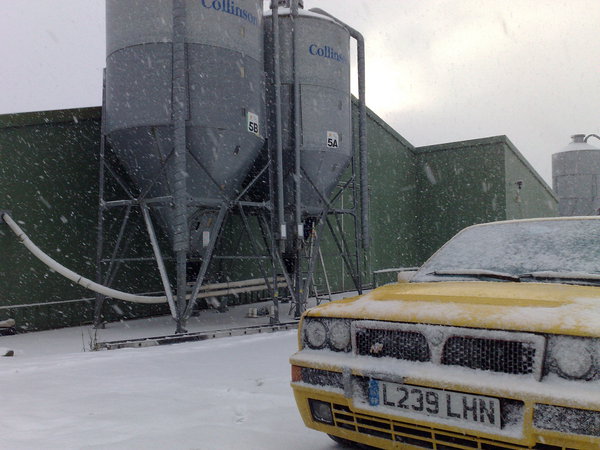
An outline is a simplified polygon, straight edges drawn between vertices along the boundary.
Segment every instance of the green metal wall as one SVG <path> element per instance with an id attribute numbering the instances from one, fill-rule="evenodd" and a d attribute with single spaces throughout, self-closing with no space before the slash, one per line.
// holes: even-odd
<path id="1" fill-rule="evenodd" d="M 418 262 L 416 215 L 416 181 L 414 147 L 373 112 L 368 109 L 367 116 L 369 189 L 370 205 L 370 248 L 368 253 L 360 258 L 362 269 L 361 273 L 363 285 L 371 285 L 373 271 L 384 268 L 413 266 Z M 329 230 L 325 228 L 322 246 L 322 251 L 328 278 L 333 290 L 338 291 L 351 290 L 355 288 Z M 340 226 L 346 236 L 352 253 L 356 251 L 354 247 L 354 223 L 348 215 L 340 219 Z M 315 274 L 315 282 L 320 287 L 319 294 L 325 291 L 325 276 L 319 264 Z M 353 200 L 349 191 L 336 206 L 342 208 L 350 206 Z M 358 130 L 358 111 L 355 103 L 354 116 L 354 130 Z M 358 144 L 358 135 L 354 135 L 354 143 Z M 343 180 L 350 175 L 347 173 Z M 357 144 L 354 151 L 358 151 Z"/>
<path id="2" fill-rule="evenodd" d="M 505 137 L 504 147 L 505 161 L 506 219 L 515 219 L 531 217 L 558 216 L 558 198 L 549 186 L 545 183 L 513 144 Z M 517 181 L 522 181 L 521 189 L 518 189 Z"/>
<path id="3" fill-rule="evenodd" d="M 473 223 L 523 216 L 554 215 L 556 208 L 556 198 L 507 138 L 501 137 L 415 148 L 370 110 L 368 122 L 371 248 L 366 255 L 360 255 L 363 283 L 370 286 L 374 270 L 418 265 L 458 230 Z M 101 112 L 99 108 L 81 109 L 0 116 L 0 209 L 10 210 L 35 243 L 62 263 L 90 278 L 95 279 L 97 208 L 98 202 L 98 159 Z M 14 317 L 22 327 L 38 329 L 89 323 L 92 319 L 93 301 L 91 293 L 77 287 L 47 269 L 23 248 L 5 225 L 0 224 L 0 317 Z M 322 242 L 322 251 L 329 282 L 334 292 L 355 288 L 329 231 L 325 229 Z M 125 291 L 151 291 L 160 288 L 158 272 L 152 263 L 124 266 L 114 286 Z M 104 310 L 104 319 L 111 320 L 167 313 L 166 306 L 144 306 L 111 300 Z M 262 272 L 255 262 L 225 260 L 214 265 L 208 280 L 217 281 L 219 272 L 236 279 L 261 277 Z M 234 217 L 225 228 L 221 249 L 236 254 L 251 254 L 250 240 L 242 235 L 239 217 Z M 114 240 L 118 220 L 123 214 L 123 209 L 114 209 L 106 217 L 106 236 Z M 339 222 L 353 253 L 354 224 L 348 215 Z M 152 255 L 146 239 L 132 242 L 130 250 L 139 257 Z M 144 231 L 139 217 L 132 217 L 132 235 L 143 236 Z M 325 291 L 324 273 L 318 264 L 315 279 L 321 294 Z M 337 207 L 349 207 L 352 201 L 352 190 L 338 201 Z M 524 180 L 519 202 L 514 201 L 516 179 Z M 115 186 L 108 184 L 108 196 L 117 192 Z M 354 119 L 356 125 L 357 113 L 355 104 Z"/>
<path id="4" fill-rule="evenodd" d="M 85 108 L 72 110 L 15 114 L 0 116 L 0 209 L 9 211 L 34 243 L 64 265 L 91 279 L 95 279 L 98 199 L 98 156 L 100 129 L 100 108 Z M 28 329 L 52 328 L 91 322 L 93 308 L 93 293 L 77 286 L 48 269 L 25 249 L 6 225 L 0 224 L 0 319 L 13 316 L 20 327 Z M 117 302 L 107 312 L 108 320 L 162 311 L 162 307 L 136 305 Z M 142 271 L 125 280 L 117 280 L 117 286 L 133 287 L 148 286 L 149 277 Z"/>
<path id="5" fill-rule="evenodd" d="M 418 188 L 417 163 L 414 153 L 414 147 L 378 117 L 371 112 L 368 129 L 369 145 L 370 226 L 371 234 L 371 269 L 375 270 L 393 267 L 409 267 L 419 263 L 418 245 L 419 226 L 418 211 Z"/>
<path id="6" fill-rule="evenodd" d="M 421 262 L 425 260 L 457 231 L 471 224 L 504 219 L 505 215 L 503 152 L 502 145 L 484 140 L 476 140 L 418 148 L 417 155 L 419 169 L 417 182 L 418 190 L 418 213 L 421 232 L 419 236 L 419 254 Z"/>
<path id="7" fill-rule="evenodd" d="M 99 127 L 96 110 L 73 110 L 63 112 L 20 114 L 0 117 L 0 209 L 9 210 L 14 218 L 33 238 L 36 243 L 67 265 L 76 268 L 84 275 L 93 277 L 95 264 L 95 239 L 97 196 L 97 170 L 96 153 L 99 137 Z M 28 252 L 5 225 L 0 225 L 0 308 L 0 317 L 14 317 L 21 326 L 35 328 L 42 323 L 51 328 L 70 323 L 75 316 L 81 321 L 87 320 L 88 304 L 77 302 L 64 309 L 51 306 L 39 306 L 32 308 L 6 309 L 11 305 L 42 303 L 91 297 L 83 288 L 78 288 L 62 277 L 54 274 Z"/>
<path id="8" fill-rule="evenodd" d="M 417 195 L 419 224 L 421 231 L 419 238 L 420 263 L 425 260 L 458 231 L 467 226 L 478 223 L 516 218 L 553 216 L 557 214 L 557 200 L 555 195 L 505 135 L 487 138 L 415 148 L 418 162 Z M 516 199 L 516 180 L 524 180 L 524 187 L 520 193 L 520 198 Z"/>

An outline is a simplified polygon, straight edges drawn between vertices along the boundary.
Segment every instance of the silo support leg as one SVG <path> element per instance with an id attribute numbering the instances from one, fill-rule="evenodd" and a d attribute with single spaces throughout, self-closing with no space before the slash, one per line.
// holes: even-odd
<path id="1" fill-rule="evenodd" d="M 339 237 L 336 233 L 331 223 L 327 217 L 326 222 L 329 229 L 336 245 L 339 251 L 343 261 L 352 279 L 356 289 L 362 295 L 362 286 L 359 285 L 358 277 L 355 272 L 350 261 L 348 261 L 347 254 L 347 246 L 342 232 Z M 340 229 L 339 221 L 338 223 L 338 229 Z M 342 242 L 340 242 L 340 237 L 341 237 Z"/>
<path id="2" fill-rule="evenodd" d="M 273 249 L 273 256 L 275 261 L 273 263 L 276 268 L 277 264 L 279 266 L 287 284 L 287 288 L 291 298 L 292 303 L 296 304 L 296 298 L 293 287 L 293 282 L 289 274 L 286 269 L 281 256 L 281 252 L 277 249 Z M 269 246 L 269 244 L 265 238 L 267 236 L 269 228 L 267 222 L 266 218 L 264 216 L 260 216 L 262 220 L 259 221 L 259 225 L 260 225 L 263 236 L 266 245 Z"/>
<path id="3" fill-rule="evenodd" d="M 311 284 L 314 283 L 314 271 L 317 257 L 320 252 L 320 247 L 322 232 L 324 225 L 324 218 L 327 214 L 327 210 L 324 210 L 319 218 L 315 231 L 311 245 L 313 248 L 309 255 L 309 259 L 308 276 L 306 277 L 304 291 L 301 302 L 305 310 L 310 292 Z"/>
<path id="4" fill-rule="evenodd" d="M 177 319 L 177 311 L 167 273 L 158 243 L 151 218 L 146 204 L 142 204 L 141 207 L 148 234 L 149 236 L 159 272 L 172 317 Z"/>
<path id="5" fill-rule="evenodd" d="M 187 251 L 181 251 L 176 252 L 177 268 L 177 306 L 176 329 L 177 334 L 188 332 L 185 328 L 185 322 L 184 313 L 186 305 L 186 300 L 187 280 L 186 276 L 187 260 Z"/>
<path id="6" fill-rule="evenodd" d="M 105 300 L 105 296 L 101 294 L 96 293 L 95 296 L 94 318 L 93 327 L 94 329 L 104 328 L 104 325 L 102 321 L 102 308 Z"/>
<path id="7" fill-rule="evenodd" d="M 119 231 L 116 242 L 110 257 L 110 262 L 105 275 L 104 279 L 102 279 L 101 270 L 97 270 L 97 282 L 109 287 L 111 286 L 116 276 L 121 263 L 116 261 L 120 251 L 123 255 L 127 252 L 129 241 L 127 240 L 123 249 L 121 249 L 121 244 L 124 238 L 126 229 L 129 221 L 131 210 L 131 205 L 128 205 L 125 211 L 124 216 Z M 94 315 L 94 327 L 98 328 L 102 327 L 102 320 L 101 318 L 102 308 L 107 297 L 101 294 L 96 294 L 96 299 Z M 99 236 L 98 247 L 101 253 L 103 245 L 103 240 L 101 236 Z M 102 263 L 102 257 L 100 252 L 98 254 L 98 268 L 100 268 Z"/>
<path id="8" fill-rule="evenodd" d="M 226 205 L 222 205 L 216 220 L 213 226 L 209 243 L 204 252 L 202 260 L 202 264 L 195 283 L 191 296 L 184 313 L 181 318 L 183 323 L 190 317 L 196 304 L 199 291 L 209 266 L 212 255 L 228 208 Z"/>
<path id="9" fill-rule="evenodd" d="M 248 218 L 244 211 L 243 206 L 239 205 L 240 216 L 241 216 L 245 230 L 248 235 L 250 244 L 256 256 L 261 256 L 258 245 L 254 236 L 252 232 Z M 269 280 L 269 276 L 265 267 L 262 260 L 258 258 L 258 263 L 260 271 L 263 276 L 266 286 L 270 292 L 273 288 Z"/>

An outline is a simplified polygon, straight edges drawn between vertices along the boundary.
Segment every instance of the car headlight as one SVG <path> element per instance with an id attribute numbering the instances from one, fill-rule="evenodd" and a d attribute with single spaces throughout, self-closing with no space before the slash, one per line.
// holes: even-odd
<path id="1" fill-rule="evenodd" d="M 317 318 L 305 317 L 303 324 L 303 341 L 310 349 L 318 349 L 327 348 L 334 351 L 350 351 L 351 345 L 351 333 L 350 326 L 351 322 L 349 320 L 339 319 Z"/>
<path id="2" fill-rule="evenodd" d="M 333 350 L 342 351 L 347 350 L 350 346 L 351 338 L 350 323 L 346 321 L 342 320 L 338 320 L 332 322 L 329 329 L 329 342 Z"/>
<path id="3" fill-rule="evenodd" d="M 548 355 L 550 372 L 554 372 L 564 378 L 577 380 L 593 378 L 598 359 L 597 354 L 597 344 L 594 339 L 564 336 L 553 336 L 549 338 L 548 347 Z"/>
<path id="4" fill-rule="evenodd" d="M 315 349 L 319 349 L 324 347 L 327 340 L 327 329 L 323 321 L 319 320 L 309 320 L 305 325 L 304 330 L 306 341 L 309 347 Z"/>

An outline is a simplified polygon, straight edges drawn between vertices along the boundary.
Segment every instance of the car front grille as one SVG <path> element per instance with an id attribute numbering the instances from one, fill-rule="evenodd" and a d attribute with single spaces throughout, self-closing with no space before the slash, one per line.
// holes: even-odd
<path id="1" fill-rule="evenodd" d="M 431 362 L 437 365 L 456 366 L 514 375 L 529 375 L 539 380 L 541 376 L 545 337 L 529 333 L 463 328 L 421 324 L 410 324 L 367 320 L 353 322 L 353 348 L 356 355 L 376 357 L 388 357 L 400 360 L 420 362 Z"/>
<path id="2" fill-rule="evenodd" d="M 425 336 L 420 333 L 412 331 L 383 329 L 373 329 L 366 328 L 356 331 L 356 353 L 359 355 L 369 355 L 377 357 L 390 357 L 398 359 L 423 362 L 430 360 L 430 354 L 428 345 Z"/>
<path id="3" fill-rule="evenodd" d="M 454 365 L 471 368 L 511 374 L 533 374 L 536 352 L 535 345 L 531 342 L 507 341 L 503 340 L 458 336 L 452 336 L 445 342 L 441 363 L 445 365 Z"/>
<path id="4" fill-rule="evenodd" d="M 333 426 L 342 429 L 420 448 L 439 450 L 469 449 L 488 450 L 573 450 L 566 447 L 539 443 L 532 446 L 526 446 L 485 438 L 479 436 L 459 433 L 432 427 L 417 425 L 412 423 L 386 419 L 382 417 L 356 412 L 346 406 L 333 403 L 332 407 L 334 422 Z"/>

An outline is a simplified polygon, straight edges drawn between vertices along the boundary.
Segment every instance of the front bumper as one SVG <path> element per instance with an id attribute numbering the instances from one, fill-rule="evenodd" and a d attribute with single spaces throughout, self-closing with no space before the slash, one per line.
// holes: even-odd
<path id="1" fill-rule="evenodd" d="M 321 351 L 303 350 L 291 358 L 294 373 L 292 386 L 297 404 L 305 424 L 309 427 L 346 439 L 381 448 L 479 449 L 483 450 L 518 449 L 560 450 L 575 449 L 600 449 L 600 390 L 596 385 L 558 380 L 539 382 L 528 377 L 510 376 L 450 367 L 439 368 L 426 363 L 412 363 L 378 360 L 375 365 L 373 358 L 342 355 Z M 420 415 L 369 404 L 366 388 L 370 380 L 380 380 L 475 395 L 498 398 L 503 410 L 503 421 L 501 429 L 491 429 L 468 423 Z M 331 409 L 331 420 L 315 415 L 315 401 L 325 402 Z"/>

